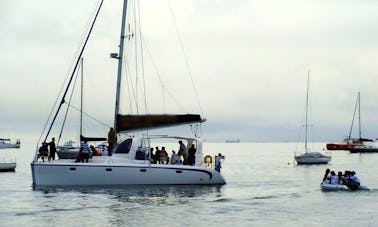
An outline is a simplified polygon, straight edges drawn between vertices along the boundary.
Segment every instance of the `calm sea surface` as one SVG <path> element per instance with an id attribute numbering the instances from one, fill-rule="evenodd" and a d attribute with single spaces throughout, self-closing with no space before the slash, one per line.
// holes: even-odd
<path id="1" fill-rule="evenodd" d="M 16 172 L 0 173 L 0 226 L 164 226 L 264 226 L 377 226 L 378 220 L 377 210 L 378 204 L 378 154 L 351 154 L 346 151 L 333 151 L 331 164 L 325 165 L 299 166 L 293 165 L 294 153 L 297 143 L 206 143 L 204 147 L 204 153 L 214 155 L 221 151 L 226 157 L 222 171 L 228 184 L 220 187 L 210 186 L 154 186 L 120 187 L 41 188 L 33 189 L 30 168 L 30 163 L 34 153 L 35 145 L 22 144 L 22 149 L 0 150 L 0 159 L 17 158 Z M 347 192 L 322 192 L 318 186 L 326 167 L 337 171 L 352 170 L 356 171 L 363 184 L 369 187 L 371 191 Z M 325 144 L 314 144 L 314 149 L 321 149 Z"/>

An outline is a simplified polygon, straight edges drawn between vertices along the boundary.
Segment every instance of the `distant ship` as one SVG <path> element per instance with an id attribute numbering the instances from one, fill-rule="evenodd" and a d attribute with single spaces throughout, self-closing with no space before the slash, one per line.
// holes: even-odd
<path id="1" fill-rule="evenodd" d="M 225 140 L 226 143 L 240 143 L 240 141 L 238 137 L 237 139 L 233 139 Z"/>

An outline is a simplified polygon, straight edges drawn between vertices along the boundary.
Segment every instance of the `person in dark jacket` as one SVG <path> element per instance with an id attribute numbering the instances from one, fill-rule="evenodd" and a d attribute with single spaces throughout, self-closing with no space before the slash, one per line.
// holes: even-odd
<path id="1" fill-rule="evenodd" d="M 52 160 L 55 160 L 56 148 L 55 140 L 54 136 L 49 144 L 48 142 L 49 148 L 49 162 L 52 158 Z"/>

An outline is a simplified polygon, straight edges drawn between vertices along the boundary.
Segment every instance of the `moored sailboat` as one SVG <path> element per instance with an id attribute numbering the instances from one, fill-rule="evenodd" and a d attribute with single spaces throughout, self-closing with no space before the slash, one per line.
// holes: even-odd
<path id="1" fill-rule="evenodd" d="M 307 85 L 306 99 L 305 120 L 305 133 L 304 148 L 304 152 L 303 154 L 295 155 L 295 161 L 299 164 L 326 164 L 330 162 L 331 160 L 331 156 L 328 156 L 323 154 L 319 152 L 311 152 L 308 146 L 308 115 L 309 95 L 309 74 L 310 72 L 308 70 Z"/>
<path id="2" fill-rule="evenodd" d="M 344 139 L 343 143 L 330 143 L 326 144 L 327 151 L 328 150 L 350 150 L 354 148 L 355 147 L 360 146 L 367 142 L 373 142 L 373 140 L 364 138 L 362 138 L 361 131 L 361 121 L 360 100 L 360 92 L 358 92 L 357 98 L 356 102 L 352 121 L 348 137 Z M 357 112 L 358 114 L 358 137 L 356 138 L 352 138 L 352 131 L 354 126 L 355 116 Z"/>
<path id="3" fill-rule="evenodd" d="M 203 140 L 195 132 L 193 137 L 161 135 L 157 136 L 150 135 L 148 131 L 158 128 L 164 128 L 183 125 L 188 125 L 192 128 L 199 127 L 206 120 L 197 114 L 122 114 L 120 111 L 120 97 L 124 55 L 123 51 L 125 38 L 132 38 L 132 36 L 125 34 L 127 7 L 127 0 L 124 0 L 120 41 L 119 52 L 115 54 L 111 54 L 111 57 L 118 59 L 117 87 L 115 101 L 114 127 L 116 143 L 111 151 L 112 156 L 103 156 L 93 157 L 87 162 L 76 162 L 72 159 L 52 160 L 48 162 L 43 162 L 38 159 L 38 148 L 36 151 L 34 159 L 31 164 L 33 183 L 35 186 L 58 185 L 144 185 L 167 184 L 182 184 L 221 185 L 226 183 L 220 172 L 215 170 L 211 165 L 204 165 L 203 159 L 202 144 Z M 152 160 L 152 156 L 151 149 L 153 140 L 165 140 L 163 139 L 177 140 L 183 141 L 185 145 L 184 151 L 188 151 L 188 147 L 196 147 L 195 160 L 194 165 L 185 165 L 181 162 L 169 164 L 155 164 Z M 77 64 L 83 52 L 102 4 L 101 2 L 78 58 Z M 50 130 L 60 109 L 59 105 L 51 125 L 45 136 L 44 143 L 49 136 Z M 70 82 L 69 82 L 63 95 L 61 104 L 64 103 L 65 98 Z M 130 136 L 129 132 L 142 132 L 135 135 Z M 88 141 L 81 133 L 80 137 L 82 141 Z M 77 70 L 75 66 L 70 81 Z"/>
<path id="4" fill-rule="evenodd" d="M 20 140 L 18 139 L 15 141 L 17 142 L 13 142 L 9 139 L 0 139 L 0 149 L 15 148 L 20 148 L 21 144 Z"/>

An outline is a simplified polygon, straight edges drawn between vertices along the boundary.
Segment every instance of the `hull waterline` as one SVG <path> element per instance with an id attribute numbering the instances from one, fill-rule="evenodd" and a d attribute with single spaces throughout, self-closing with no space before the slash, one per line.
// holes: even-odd
<path id="1" fill-rule="evenodd" d="M 78 163 L 62 164 L 48 163 L 50 162 L 40 163 L 31 163 L 33 181 L 33 185 L 38 186 L 61 185 L 73 186 L 74 185 L 194 185 L 198 184 L 209 185 L 221 185 L 226 183 L 220 173 L 210 168 L 192 166 L 145 164 L 108 164 Z"/>

